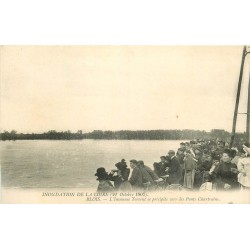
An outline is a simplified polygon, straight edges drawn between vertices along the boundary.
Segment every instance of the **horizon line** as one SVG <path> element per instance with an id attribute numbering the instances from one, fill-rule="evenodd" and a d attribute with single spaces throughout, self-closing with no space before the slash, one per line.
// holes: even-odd
<path id="1" fill-rule="evenodd" d="M 85 131 L 81 129 L 79 129 L 75 130 L 75 132 L 69 129 L 65 130 L 61 130 L 51 129 L 46 131 L 40 132 L 36 132 L 32 131 L 28 132 L 19 132 L 19 131 L 15 129 L 5 130 L 7 129 L 0 130 L 0 133 L 15 131 L 18 134 L 42 134 L 47 133 L 53 131 L 60 133 L 61 132 L 66 132 L 70 131 L 70 133 L 77 133 L 81 130 L 83 134 L 87 133 L 91 133 L 95 131 L 100 131 L 104 132 L 109 131 L 114 132 L 129 131 L 133 132 L 144 131 L 189 131 L 187 130 L 194 131 L 198 131 L 210 133 L 213 129 L 214 130 L 224 131 L 228 133 L 232 133 L 229 131 L 224 129 L 218 128 L 214 128 L 209 130 L 201 129 L 138 129 L 132 130 L 128 129 L 112 130 L 94 129 L 91 131 Z M 246 131 L 238 131 L 235 133 L 246 133 Z"/>

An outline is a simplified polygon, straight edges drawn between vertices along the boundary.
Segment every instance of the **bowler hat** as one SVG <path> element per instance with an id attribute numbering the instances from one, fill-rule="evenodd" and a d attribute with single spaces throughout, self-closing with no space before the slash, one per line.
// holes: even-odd
<path id="1" fill-rule="evenodd" d="M 99 168 L 98 168 L 95 174 L 96 177 L 97 175 L 98 179 L 96 180 L 101 180 L 108 179 L 108 174 L 105 169 L 106 168 L 101 167 Z"/>
<path id="2" fill-rule="evenodd" d="M 124 164 L 121 163 L 123 162 L 119 162 L 114 165 L 120 170 L 124 168 Z"/>

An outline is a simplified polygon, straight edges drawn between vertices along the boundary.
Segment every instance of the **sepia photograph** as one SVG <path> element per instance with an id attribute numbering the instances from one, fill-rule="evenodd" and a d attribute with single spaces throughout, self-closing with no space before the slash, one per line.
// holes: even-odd
<path id="1" fill-rule="evenodd" d="M 131 1 L 102 0 L 51 1 L 11 0 L 1 2 L 0 71 L 0 222 L 1 249 L 9 250 L 16 249 L 111 249 L 156 249 L 166 247 L 184 249 L 190 247 L 194 250 L 214 246 L 219 249 L 246 249 L 248 236 L 250 193 L 250 141 L 249 137 L 250 91 L 250 60 L 249 1 L 241 0 L 236 2 L 220 1 L 177 0 Z"/>
<path id="2" fill-rule="evenodd" d="M 0 105 L 1 199 L 1 203 L 92 203 L 96 204 L 117 203 L 157 203 L 250 203 L 250 46 L 131 46 L 86 46 L 9 46 L 0 46 Z"/>

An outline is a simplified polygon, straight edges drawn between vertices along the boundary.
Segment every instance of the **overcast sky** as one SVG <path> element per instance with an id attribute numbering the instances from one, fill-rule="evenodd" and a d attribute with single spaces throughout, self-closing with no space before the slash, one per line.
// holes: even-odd
<path id="1" fill-rule="evenodd" d="M 20 132 L 42 132 L 50 130 L 92 131 L 96 129 L 109 130 L 188 129 L 209 130 L 214 128 L 231 130 L 234 107 L 243 46 L 208 47 L 204 46 L 180 46 L 174 47 L 166 46 L 5 46 L 0 51 L 1 106 L 1 130 L 8 130 L 14 129 Z M 249 75 L 249 55 L 246 64 L 239 112 L 246 112 L 247 94 L 247 87 Z M 246 121 L 244 116 L 240 114 L 238 124 L 238 131 L 245 131 Z"/>

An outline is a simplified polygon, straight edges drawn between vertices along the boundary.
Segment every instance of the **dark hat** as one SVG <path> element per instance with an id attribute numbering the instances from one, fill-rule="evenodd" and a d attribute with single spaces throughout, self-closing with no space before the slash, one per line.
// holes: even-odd
<path id="1" fill-rule="evenodd" d="M 104 167 L 101 167 L 97 169 L 96 172 L 95 176 L 98 176 L 100 174 L 106 173 L 106 171 Z"/>
<path id="2" fill-rule="evenodd" d="M 101 167 L 99 168 L 98 168 L 95 174 L 96 177 L 97 175 L 98 179 L 96 180 L 101 180 L 108 179 L 108 174 L 105 169 L 106 168 Z"/>
<path id="3" fill-rule="evenodd" d="M 160 159 L 166 159 L 166 156 L 161 156 Z"/>
<path id="4" fill-rule="evenodd" d="M 123 162 L 119 162 L 114 165 L 120 170 L 127 168 L 127 165 L 125 161 L 121 161 Z"/>
<path id="5" fill-rule="evenodd" d="M 122 168 L 127 168 L 127 164 L 125 160 L 126 159 L 123 159 L 121 160 Z"/>
<path id="6" fill-rule="evenodd" d="M 115 166 L 119 169 L 123 168 L 122 167 L 122 163 L 120 162 L 116 163 Z"/>

